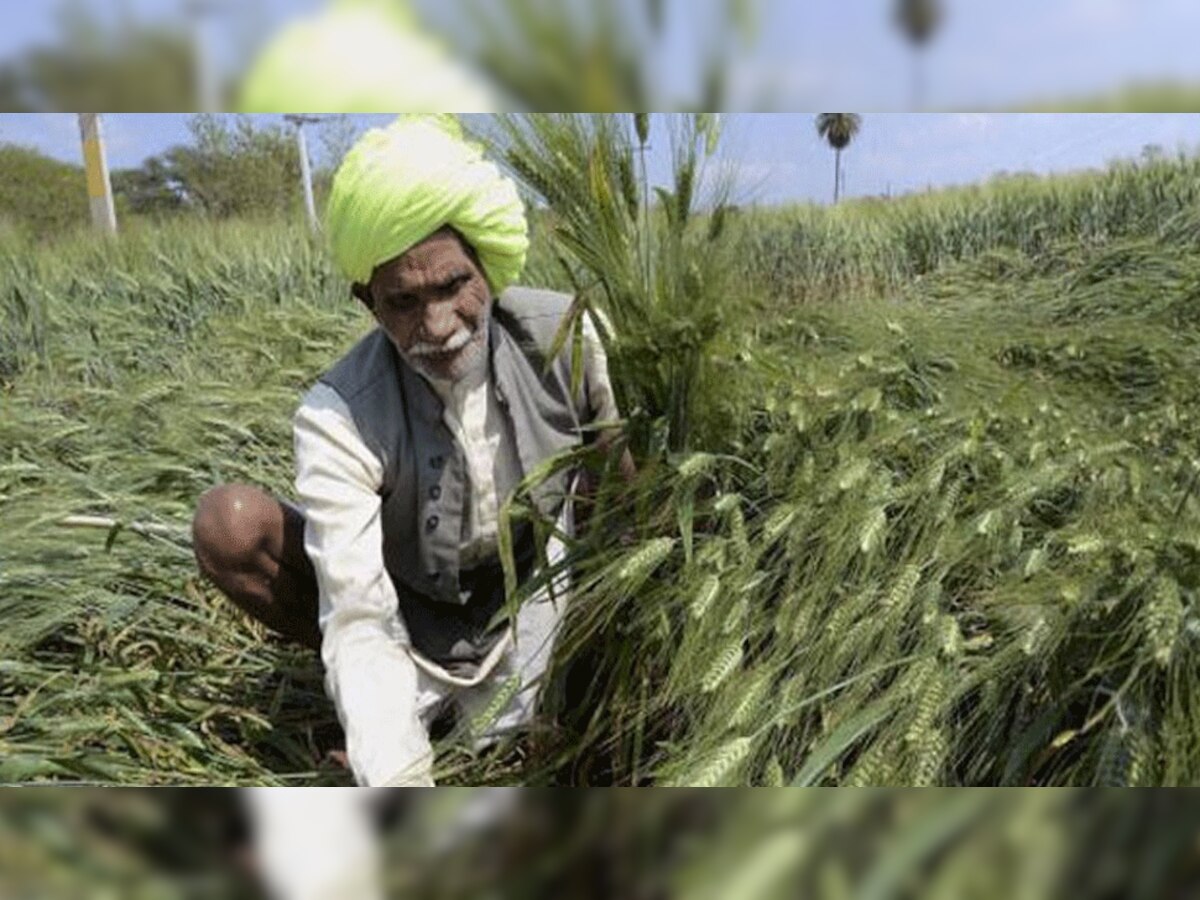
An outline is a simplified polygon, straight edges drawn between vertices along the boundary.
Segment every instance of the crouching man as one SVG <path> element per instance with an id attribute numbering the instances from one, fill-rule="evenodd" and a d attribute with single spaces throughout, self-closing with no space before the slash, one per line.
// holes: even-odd
<path id="1" fill-rule="evenodd" d="M 507 700 L 488 732 L 493 737 L 529 720 L 564 608 L 566 581 L 542 589 L 522 605 L 515 622 L 503 621 L 504 581 L 498 553 L 498 510 L 524 477 L 549 458 L 589 440 L 585 426 L 619 419 L 602 348 L 591 320 L 583 318 L 583 378 L 573 395 L 570 340 L 554 360 L 548 356 L 571 301 L 566 295 L 512 286 L 524 265 L 528 229 L 516 188 L 447 117 L 406 116 L 362 136 L 335 175 L 325 221 L 335 261 L 378 324 L 304 395 L 294 419 L 297 505 L 246 485 L 220 485 L 201 497 L 193 527 L 198 566 L 237 605 L 281 633 L 320 648 L 328 688 L 345 731 L 348 762 L 359 785 L 432 785 L 429 723 L 449 703 L 470 721 L 503 691 Z M 540 512 L 572 534 L 575 474 L 564 472 L 542 483 L 531 495 Z M 533 576 L 538 556 L 531 527 L 513 535 L 519 579 Z M 562 543 L 552 539 L 545 550 L 551 564 L 562 558 Z M 633 462 L 624 454 L 620 471 L 630 475 Z"/>

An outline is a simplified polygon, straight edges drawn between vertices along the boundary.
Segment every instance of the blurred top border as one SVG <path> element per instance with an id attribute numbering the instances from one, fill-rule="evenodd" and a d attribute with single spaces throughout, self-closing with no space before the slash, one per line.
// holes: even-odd
<path id="1" fill-rule="evenodd" d="M 650 111 L 801 111 L 837 107 L 869 111 L 1200 112 L 1200 59 L 1184 36 L 1200 33 L 1200 10 L 1164 0 L 1050 3 L 1013 0 L 994 12 L 966 0 L 882 0 L 856 5 L 820 0 L 799 4 L 776 0 L 400 0 L 53 0 L 10 5 L 0 28 L 0 112 L 333 112 Z"/>

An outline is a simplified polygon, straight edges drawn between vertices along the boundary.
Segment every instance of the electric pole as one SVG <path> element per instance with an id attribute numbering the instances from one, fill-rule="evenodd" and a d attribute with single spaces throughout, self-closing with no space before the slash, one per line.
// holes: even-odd
<path id="1" fill-rule="evenodd" d="M 78 118 L 80 129 L 90 210 L 93 226 L 107 235 L 115 235 L 117 229 L 115 211 L 99 113 L 79 113 Z"/>
<path id="2" fill-rule="evenodd" d="M 320 224 L 317 217 L 313 193 L 311 171 L 303 125 L 319 122 L 321 117 L 307 115 L 293 114 L 287 114 L 284 119 L 295 126 L 306 212 L 310 229 L 314 234 L 320 232 Z"/>

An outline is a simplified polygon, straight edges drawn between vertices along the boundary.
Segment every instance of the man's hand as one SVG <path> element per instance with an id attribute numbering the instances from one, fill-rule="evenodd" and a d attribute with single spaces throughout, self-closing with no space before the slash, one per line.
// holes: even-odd
<path id="1" fill-rule="evenodd" d="M 576 532 L 581 533 L 585 530 L 594 509 L 603 474 L 608 468 L 614 454 L 619 453 L 616 465 L 617 471 L 624 485 L 628 486 L 636 479 L 637 471 L 632 455 L 623 440 L 623 431 L 614 427 L 600 433 L 595 440 L 595 455 L 599 462 L 593 467 L 585 466 L 581 470 L 576 492 L 577 499 L 584 501 L 576 506 L 575 521 Z"/>
<path id="2" fill-rule="evenodd" d="M 345 749 L 332 749 L 327 751 L 322 761 L 323 764 L 334 766 L 344 770 L 349 771 L 350 767 L 347 755 Z"/>

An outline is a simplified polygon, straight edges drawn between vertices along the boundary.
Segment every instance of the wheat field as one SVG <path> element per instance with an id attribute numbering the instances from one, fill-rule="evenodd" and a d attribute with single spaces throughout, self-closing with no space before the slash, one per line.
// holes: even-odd
<path id="1" fill-rule="evenodd" d="M 1200 161 L 1190 156 L 832 208 L 738 209 L 699 199 L 707 126 L 680 135 L 674 183 L 654 198 L 639 184 L 637 135 L 605 118 L 570 117 L 511 123 L 505 160 L 546 202 L 525 282 L 572 290 L 613 323 L 609 359 L 640 474 L 633 486 L 607 480 L 588 528 L 567 554 L 577 586 L 536 725 L 498 751 L 477 757 L 459 729 L 439 738 L 438 779 L 446 784 L 1175 785 L 1200 783 L 1197 592 L 1200 588 Z M 113 243 L 81 234 L 38 245 L 8 235 L 0 252 L 0 782 L 210 785 L 350 783 L 325 757 L 342 739 L 315 654 L 277 640 L 235 612 L 197 573 L 186 538 L 194 502 L 209 485 L 237 479 L 291 495 L 290 417 L 305 387 L 371 326 L 310 238 L 280 221 L 134 223 Z M 125 527 L 102 530 L 63 527 L 67 516 L 110 517 Z M 529 514 L 518 496 L 507 518 Z"/>

